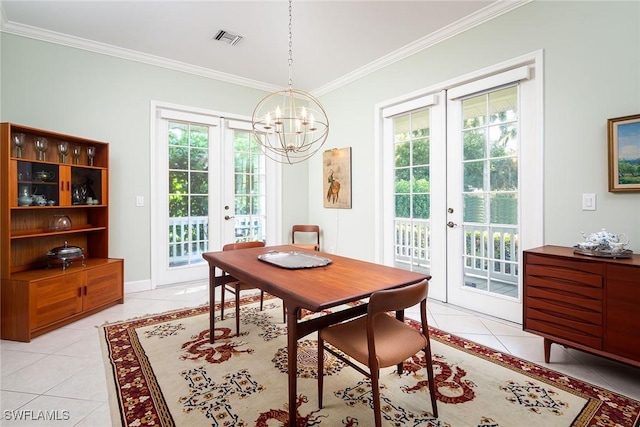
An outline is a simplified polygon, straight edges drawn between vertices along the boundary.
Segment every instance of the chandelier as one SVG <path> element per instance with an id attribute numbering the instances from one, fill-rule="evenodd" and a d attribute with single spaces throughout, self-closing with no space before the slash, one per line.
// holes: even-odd
<path id="1" fill-rule="evenodd" d="M 315 154 L 323 145 L 328 135 L 329 127 L 328 118 L 324 109 L 317 99 L 304 91 L 293 89 L 292 72 L 293 59 L 292 52 L 292 0 L 289 0 L 289 54 L 288 63 L 289 73 L 288 88 L 271 93 L 260 101 L 255 108 L 252 117 L 252 124 L 253 132 L 257 141 L 261 146 L 266 156 L 281 163 L 293 164 L 306 160 Z"/>

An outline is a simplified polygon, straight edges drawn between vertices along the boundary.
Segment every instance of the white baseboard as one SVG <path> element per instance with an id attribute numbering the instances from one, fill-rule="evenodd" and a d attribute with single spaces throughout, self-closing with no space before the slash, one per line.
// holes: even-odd
<path id="1" fill-rule="evenodd" d="M 150 278 L 145 280 L 136 281 L 130 282 L 125 282 L 124 286 L 124 290 L 125 294 L 129 293 L 145 291 L 149 291 L 153 289 L 152 284 Z"/>

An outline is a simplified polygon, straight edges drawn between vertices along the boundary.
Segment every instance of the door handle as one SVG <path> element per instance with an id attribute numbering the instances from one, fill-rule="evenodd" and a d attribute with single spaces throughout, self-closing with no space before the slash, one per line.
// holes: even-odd
<path id="1" fill-rule="evenodd" d="M 447 226 L 450 228 L 458 227 L 457 226 L 457 224 L 452 221 L 448 221 L 450 222 L 447 222 Z"/>
<path id="2" fill-rule="evenodd" d="M 225 215 L 224 218 L 225 220 L 229 220 L 235 217 L 233 216 Z"/>

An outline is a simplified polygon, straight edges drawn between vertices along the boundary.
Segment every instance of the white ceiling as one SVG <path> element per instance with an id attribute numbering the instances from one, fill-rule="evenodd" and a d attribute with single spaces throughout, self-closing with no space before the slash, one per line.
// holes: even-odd
<path id="1" fill-rule="evenodd" d="M 2 31 L 178 69 L 268 90 L 285 87 L 288 83 L 288 2 L 280 0 L 244 1 L 117 1 L 2 0 Z M 531 0 L 435 0 L 343 1 L 297 0 L 293 3 L 293 84 L 295 88 L 320 94 L 435 43 L 443 39 L 519 6 Z M 238 45 L 232 46 L 212 39 L 220 28 L 246 37 Z"/>

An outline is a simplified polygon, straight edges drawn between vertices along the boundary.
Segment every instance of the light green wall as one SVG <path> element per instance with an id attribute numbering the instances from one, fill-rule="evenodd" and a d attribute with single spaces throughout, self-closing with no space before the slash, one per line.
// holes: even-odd
<path id="1" fill-rule="evenodd" d="M 150 277 L 150 216 L 150 104 L 152 100 L 242 115 L 250 117 L 256 104 L 266 94 L 261 91 L 167 69 L 22 37 L 1 33 L 1 121 L 15 123 L 103 141 L 110 142 L 110 256 L 125 258 L 125 282 L 149 281 Z M 272 201 L 283 205 L 283 222 L 287 225 L 300 220 L 298 212 L 307 217 L 307 165 L 294 168 L 284 168 L 283 175 L 285 194 L 296 194 L 295 198 Z M 145 207 L 134 207 L 137 194 L 145 197 Z M 283 241 L 287 240 L 287 233 L 283 231 Z"/>
<path id="2" fill-rule="evenodd" d="M 607 119 L 640 113 L 640 2 L 581 2 L 535 1 L 370 75 L 320 98 L 332 121 L 329 148 L 352 147 L 353 201 L 351 210 L 322 209 L 322 166 L 319 157 L 310 161 L 310 222 L 323 225 L 326 250 L 333 246 L 341 254 L 371 260 L 375 259 L 374 236 L 374 179 L 381 172 L 374 170 L 374 105 L 539 50 L 544 51 L 544 240 L 545 244 L 572 245 L 580 239 L 580 231 L 592 232 L 603 228 L 628 234 L 636 252 L 640 252 L 640 193 L 608 193 Z M 581 211 L 581 193 L 597 193 L 597 211 Z"/>
<path id="3" fill-rule="evenodd" d="M 349 210 L 323 209 L 321 152 L 306 164 L 283 168 L 283 241 L 287 241 L 290 224 L 308 222 L 322 226 L 324 249 L 367 260 L 374 260 L 374 178 L 381 172 L 374 170 L 374 108 L 375 104 L 538 50 L 544 50 L 545 243 L 571 245 L 578 239 L 580 230 L 593 231 L 603 227 L 628 234 L 636 251 L 640 251 L 640 193 L 616 194 L 607 192 L 607 118 L 640 113 L 640 2 L 546 2 L 535 1 L 321 97 L 332 124 L 325 149 L 352 146 L 353 208 Z M 250 116 L 257 101 L 264 95 L 261 91 L 134 62 L 25 38 L 1 34 L 1 121 L 8 121 L 111 142 L 111 255 L 126 258 L 125 282 L 149 280 L 150 276 L 150 253 L 149 102 L 153 100 L 211 109 Z M 581 210 L 581 193 L 597 193 L 598 211 L 590 212 Z M 146 207 L 135 208 L 135 195 L 145 195 Z"/>

